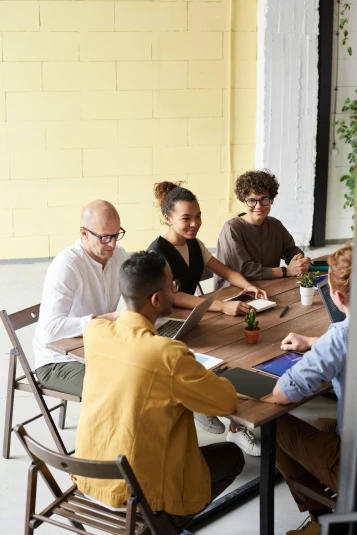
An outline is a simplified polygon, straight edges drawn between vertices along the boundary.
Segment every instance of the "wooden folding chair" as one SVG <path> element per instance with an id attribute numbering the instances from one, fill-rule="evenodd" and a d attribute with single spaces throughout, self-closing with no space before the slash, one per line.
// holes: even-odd
<path id="1" fill-rule="evenodd" d="M 206 267 L 205 266 L 201 277 L 200 282 L 206 280 L 213 278 L 213 274 L 211 270 L 210 270 Z M 200 295 L 198 296 L 203 296 L 204 294 L 202 287 L 200 283 L 199 282 L 196 290 L 196 294 Z"/>
<path id="2" fill-rule="evenodd" d="M 157 515 L 153 513 L 137 480 L 125 456 L 121 455 L 114 461 L 94 461 L 72 458 L 49 450 L 38 443 L 29 436 L 23 426 L 16 426 L 15 431 L 32 461 L 28 471 L 28 480 L 25 525 L 25 535 L 33 535 L 35 529 L 43 524 L 48 523 L 79 534 L 89 535 L 83 525 L 112 534 L 134 535 L 178 535 L 178 531 L 169 521 L 166 513 L 162 512 Z M 76 485 L 71 485 L 66 491 L 62 492 L 47 465 L 69 474 L 92 478 L 112 480 L 124 479 L 130 492 L 130 497 L 127 502 L 126 512 L 113 512 L 87 498 L 78 490 Z M 37 514 L 35 511 L 38 473 L 42 476 L 55 498 L 43 511 Z M 57 522 L 52 516 L 61 517 Z M 63 518 L 67 520 L 69 524 L 61 522 Z"/>
<path id="3" fill-rule="evenodd" d="M 67 451 L 57 428 L 51 414 L 52 410 L 60 409 L 59 418 L 59 429 L 64 428 L 67 405 L 67 401 L 81 402 L 81 398 L 76 396 L 41 387 L 38 382 L 31 368 L 15 331 L 30 325 L 38 321 L 40 305 L 39 304 L 9 315 L 5 310 L 0 312 L 0 316 L 11 341 L 12 347 L 10 355 L 7 394 L 3 448 L 3 457 L 8 459 L 10 455 L 11 436 L 15 390 L 30 392 L 34 395 L 41 412 L 37 415 L 22 423 L 24 425 L 37 419 L 43 417 L 59 451 L 66 454 Z M 61 403 L 49 409 L 44 399 L 44 396 L 60 399 Z M 16 373 L 17 361 L 21 365 L 24 375 L 16 378 Z"/>
<path id="4" fill-rule="evenodd" d="M 337 494 L 329 488 L 323 483 L 319 482 L 308 484 L 302 480 L 295 478 L 288 478 L 286 481 L 290 488 L 297 491 L 331 509 L 334 510 L 336 509 L 337 499 Z"/>

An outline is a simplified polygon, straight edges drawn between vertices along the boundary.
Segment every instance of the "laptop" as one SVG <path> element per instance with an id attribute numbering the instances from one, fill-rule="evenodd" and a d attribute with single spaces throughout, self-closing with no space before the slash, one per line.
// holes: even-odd
<path id="1" fill-rule="evenodd" d="M 330 295 L 330 289 L 329 284 L 327 279 L 318 284 L 318 291 L 320 295 L 324 305 L 329 315 L 331 322 L 334 323 L 342 321 L 346 318 L 346 315 L 337 308 Z"/>
<path id="2" fill-rule="evenodd" d="M 158 335 L 178 340 L 181 340 L 184 335 L 197 325 L 213 302 L 221 292 L 221 289 L 219 289 L 194 308 L 186 320 L 163 318 L 160 321 L 161 325 L 157 329 Z M 163 319 L 165 323 L 161 323 Z"/>

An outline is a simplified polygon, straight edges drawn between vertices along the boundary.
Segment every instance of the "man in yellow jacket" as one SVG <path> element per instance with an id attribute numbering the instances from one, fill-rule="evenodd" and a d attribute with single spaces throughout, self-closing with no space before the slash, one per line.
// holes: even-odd
<path id="1" fill-rule="evenodd" d="M 162 257 L 154 253 L 141 252 L 133 255 L 122 265 L 120 272 L 120 288 L 126 302 L 128 311 L 113 322 L 101 319 L 92 319 L 83 331 L 86 363 L 82 402 L 76 442 L 76 456 L 96 460 L 114 460 L 120 454 L 124 454 L 128 459 L 152 509 L 156 511 L 164 511 L 180 517 L 197 513 L 229 486 L 245 465 L 243 454 L 235 444 L 226 442 L 199 447 L 194 423 L 193 412 L 205 413 L 211 416 L 232 414 L 238 405 L 234 387 L 228 380 L 218 377 L 195 360 L 193 353 L 182 342 L 158 336 L 154 325 L 157 319 L 170 313 L 178 283 L 173 280 L 171 269 Z M 129 496 L 125 481 L 111 481 L 76 477 L 77 486 L 83 493 L 112 508 L 124 507 Z"/>

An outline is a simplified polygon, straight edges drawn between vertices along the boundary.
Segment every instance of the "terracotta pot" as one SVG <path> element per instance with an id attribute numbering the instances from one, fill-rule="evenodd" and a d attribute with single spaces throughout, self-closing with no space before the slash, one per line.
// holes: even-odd
<path id="1" fill-rule="evenodd" d="M 260 328 L 259 328 L 255 330 L 248 330 L 246 327 L 245 330 L 245 334 L 247 343 L 252 344 L 256 344 L 258 341 L 260 334 L 261 331 Z"/>
<path id="2" fill-rule="evenodd" d="M 301 304 L 305 306 L 311 306 L 313 303 L 314 289 L 312 286 L 311 288 L 307 288 L 300 286 Z"/>

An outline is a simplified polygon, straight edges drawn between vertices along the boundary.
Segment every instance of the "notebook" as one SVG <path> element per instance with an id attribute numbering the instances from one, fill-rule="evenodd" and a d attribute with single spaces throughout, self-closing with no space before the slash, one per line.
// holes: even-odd
<path id="1" fill-rule="evenodd" d="M 280 377 L 289 369 L 302 359 L 303 354 L 296 352 L 286 352 L 264 362 L 256 365 L 251 368 L 263 372 L 274 377 Z"/>
<path id="2" fill-rule="evenodd" d="M 223 360 L 209 355 L 194 352 L 191 348 L 191 350 L 195 355 L 195 359 L 199 362 L 207 369 L 211 369 L 216 368 L 216 367 L 221 365 L 224 361 Z"/>
<path id="3" fill-rule="evenodd" d="M 277 303 L 273 301 L 265 299 L 249 299 L 246 294 L 244 294 L 240 296 L 236 296 L 229 298 L 225 299 L 225 301 L 241 301 L 245 302 L 253 308 L 257 312 L 261 312 L 268 309 L 275 307 Z"/>
<path id="4" fill-rule="evenodd" d="M 219 374 L 219 377 L 225 377 L 233 384 L 238 394 L 241 394 L 246 397 L 262 401 L 266 398 L 271 395 L 276 384 L 276 380 L 265 375 L 239 368 L 235 368 L 223 372 Z"/>
<path id="5" fill-rule="evenodd" d="M 318 285 L 318 290 L 324 305 L 329 315 L 331 322 L 335 323 L 342 321 L 346 318 L 345 314 L 339 310 L 333 301 L 330 294 L 330 289 L 329 285 L 328 280 L 325 280 Z"/>

